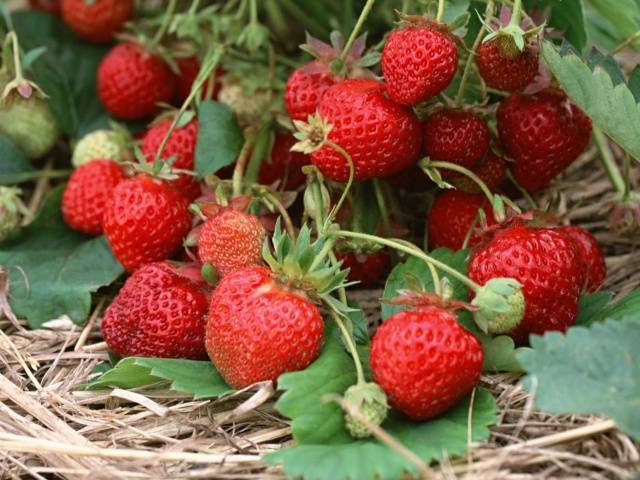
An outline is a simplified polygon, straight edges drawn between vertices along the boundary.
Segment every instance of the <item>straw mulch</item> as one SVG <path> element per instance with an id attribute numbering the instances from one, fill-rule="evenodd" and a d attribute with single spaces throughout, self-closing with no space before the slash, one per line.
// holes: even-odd
<path id="1" fill-rule="evenodd" d="M 263 464 L 260 457 L 291 442 L 289 423 L 274 411 L 274 392 L 269 388 L 254 389 L 225 398 L 198 401 L 167 389 L 166 384 L 136 391 L 82 391 L 74 388 L 85 381 L 96 364 L 107 359 L 107 350 L 99 335 L 99 321 L 109 298 L 97 298 L 93 314 L 84 329 L 63 318 L 50 321 L 46 330 L 27 331 L 22 324 L 0 319 L 0 478 L 137 479 L 216 478 L 253 479 L 284 478 L 280 469 Z M 531 397 L 518 386 L 517 374 L 483 376 L 483 386 L 492 391 L 499 405 L 499 420 L 488 443 L 473 446 L 465 458 L 448 459 L 425 474 L 430 478 L 534 479 L 557 478 L 631 478 L 640 471 L 640 446 L 605 419 L 583 416 L 553 416 L 534 410 Z M 606 288 L 620 295 L 640 286 L 640 252 L 635 248 L 638 240 L 609 233 L 605 225 L 610 186 L 595 159 L 596 151 L 589 151 L 543 198 L 559 198 L 560 209 L 572 223 L 580 223 L 594 232 L 606 250 L 609 273 Z M 380 291 L 360 291 L 355 294 L 375 323 Z M 31 207 L 36 208 L 49 186 L 43 179 L 35 190 Z"/>

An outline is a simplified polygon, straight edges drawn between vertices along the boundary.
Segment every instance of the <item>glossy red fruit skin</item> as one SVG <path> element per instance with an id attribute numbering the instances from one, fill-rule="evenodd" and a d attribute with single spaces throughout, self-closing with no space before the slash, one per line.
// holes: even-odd
<path id="1" fill-rule="evenodd" d="M 445 247 L 456 251 L 461 249 L 465 239 L 477 215 L 478 210 L 482 208 L 485 213 L 488 226 L 496 224 L 491 207 L 483 194 L 475 193 L 469 193 L 459 190 L 450 189 L 441 191 L 436 197 L 430 210 L 427 223 L 428 240 L 431 249 Z M 474 232 L 471 236 L 468 246 L 473 247 L 479 242 L 479 236 Z M 480 229 L 481 225 L 479 219 L 475 224 L 475 229 Z"/>
<path id="2" fill-rule="evenodd" d="M 202 226 L 198 238 L 198 256 L 203 263 L 209 263 L 215 268 L 218 275 L 223 276 L 245 267 L 259 263 L 262 258 L 262 248 L 266 234 L 266 232 L 259 219 L 254 215 L 231 209 L 227 209 L 208 219 Z"/>
<path id="3" fill-rule="evenodd" d="M 423 146 L 425 155 L 436 161 L 443 161 L 457 164 L 466 168 L 472 168 L 488 151 L 490 138 L 489 131 L 486 121 L 478 116 L 466 111 L 457 109 L 441 109 L 430 116 L 426 121 L 423 128 L 424 135 Z M 442 177 L 447 178 L 458 177 L 462 174 L 442 168 Z"/>
<path id="4" fill-rule="evenodd" d="M 105 313 L 101 327 L 103 337 L 112 351 L 121 357 L 134 356 L 193 359 L 197 360 L 207 358 L 204 342 L 206 319 L 209 300 L 204 290 L 192 281 L 179 275 L 168 262 L 156 262 L 144 266 L 131 275 Z"/>
<path id="5" fill-rule="evenodd" d="M 133 178 L 120 182 L 114 190 L 105 210 L 103 221 L 103 228 L 113 254 L 128 272 L 132 272 L 146 264 L 167 259 L 179 248 L 191 225 L 191 215 L 188 210 L 189 202 L 178 190 L 164 181 L 156 179 L 144 174 L 140 174 Z"/>
<path id="6" fill-rule="evenodd" d="M 125 22 L 132 18 L 134 10 L 134 0 L 96 0 L 90 4 L 84 0 L 61 0 L 61 16 L 66 25 L 79 37 L 94 43 L 105 43 L 111 41 L 114 35 L 122 29 Z"/>
<path id="7" fill-rule="evenodd" d="M 351 156 L 355 167 L 355 180 L 361 180 L 391 176 L 415 163 L 420 153 L 421 139 L 420 124 L 412 111 L 395 104 L 385 96 L 383 83 L 371 80 L 353 79 L 337 84 L 327 90 L 323 96 L 318 108 L 319 114 L 334 126 L 329 135 L 329 140 L 344 148 Z M 319 168 L 326 177 L 339 182 L 347 182 L 349 175 L 349 165 L 343 155 L 331 147 L 326 145 L 311 154 L 311 162 Z"/>
<path id="8" fill-rule="evenodd" d="M 181 169 L 193 171 L 199 124 L 197 119 L 193 119 L 188 124 L 173 130 L 163 150 L 161 159 L 166 160 L 175 157 L 172 168 Z M 150 127 L 143 137 L 141 149 L 148 163 L 153 163 L 157 151 L 161 144 L 173 121 L 172 119 L 165 119 Z M 180 174 L 178 179 L 170 182 L 192 201 L 200 194 L 200 188 L 194 177 L 186 174 Z"/>
<path id="9" fill-rule="evenodd" d="M 573 324 L 578 312 L 578 299 L 584 279 L 583 265 L 579 261 L 578 252 L 573 240 L 555 229 L 543 228 L 534 228 L 523 225 L 515 225 L 498 232 L 492 240 L 478 248 L 471 257 L 468 268 L 468 277 L 482 286 L 490 279 L 498 277 L 512 277 L 523 285 L 522 289 L 525 299 L 525 313 L 520 325 L 507 334 L 518 344 L 525 344 L 530 334 L 542 335 L 547 331 L 554 330 L 564 332 Z"/>
<path id="10" fill-rule="evenodd" d="M 497 39 L 494 39 L 482 44 L 478 49 L 476 57 L 476 62 L 480 75 L 488 87 L 513 93 L 519 92 L 525 89 L 534 79 L 538 73 L 539 62 L 538 53 L 528 46 L 518 55 L 511 59 L 502 55 Z"/>
<path id="11" fill-rule="evenodd" d="M 323 333 L 323 321 L 317 307 L 302 295 L 285 289 L 275 278 L 268 268 L 260 266 L 252 266 L 233 272 L 222 279 L 212 294 L 206 333 L 206 348 L 210 358 L 227 383 L 237 389 L 262 381 L 276 381 L 281 374 L 304 369 L 316 359 L 321 350 Z"/>
<path id="12" fill-rule="evenodd" d="M 554 89 L 547 89 L 532 95 L 512 95 L 501 102 L 497 112 L 498 128 L 500 139 L 506 153 L 514 159 L 513 174 L 518 183 L 528 191 L 534 192 L 548 185 L 555 177 L 569 166 L 586 148 L 590 140 L 591 128 L 591 120 L 578 107 L 571 103 L 561 91 Z"/>
<path id="13" fill-rule="evenodd" d="M 56 15 L 58 15 L 60 11 L 60 0 L 29 0 L 29 5 L 31 8 L 39 10 Z"/>
<path id="14" fill-rule="evenodd" d="M 319 102 L 326 90 L 339 81 L 331 73 L 328 66 L 318 61 L 313 61 L 294 70 L 287 80 L 285 87 L 285 107 L 287 112 L 292 120 L 307 121 L 308 117 L 316 112 Z"/>
<path id="15" fill-rule="evenodd" d="M 108 112 L 119 118 L 131 120 L 147 118 L 159 112 L 158 102 L 170 103 L 173 97 L 176 85 L 176 77 L 164 61 L 148 52 L 141 46 L 131 43 L 125 43 L 113 47 L 100 64 L 97 74 L 97 88 L 100 99 Z"/>
<path id="16" fill-rule="evenodd" d="M 295 190 L 305 184 L 306 180 L 306 176 L 302 171 L 302 167 L 309 164 L 310 160 L 309 156 L 299 152 L 292 152 L 291 147 L 298 141 L 290 134 L 286 133 L 278 133 L 275 137 L 273 146 L 271 152 L 270 163 L 267 159 L 262 162 L 259 173 L 259 182 L 264 185 L 271 185 L 279 181 L 278 189 L 289 190 Z"/>
<path id="17" fill-rule="evenodd" d="M 386 251 L 380 250 L 381 251 L 370 253 L 344 252 L 337 254 L 338 260 L 342 261 L 343 268 L 349 268 L 348 281 L 358 281 L 360 286 L 369 287 L 376 285 L 382 281 L 389 270 L 391 265 L 390 258 Z"/>
<path id="18" fill-rule="evenodd" d="M 389 97 L 395 102 L 404 105 L 415 105 L 439 94 L 450 84 L 456 72 L 458 64 L 458 53 L 455 45 L 449 36 L 434 29 L 409 27 L 395 30 L 390 34 L 382 52 L 381 65 Z"/>
<path id="19" fill-rule="evenodd" d="M 607 270 L 603 253 L 596 239 L 590 232 L 579 226 L 565 226 L 558 229 L 558 230 L 569 237 L 574 240 L 579 254 L 580 261 L 584 264 L 585 274 L 585 283 L 583 289 L 584 292 L 591 293 L 600 290 L 606 277 Z"/>
<path id="20" fill-rule="evenodd" d="M 113 161 L 97 159 L 82 165 L 75 170 L 68 181 L 62 200 L 62 212 L 66 223 L 72 228 L 91 235 L 98 235 L 102 233 L 102 219 L 105 207 L 114 189 L 126 176 L 121 167 Z"/>
<path id="21" fill-rule="evenodd" d="M 454 314 L 436 307 L 424 307 L 398 313 L 387 319 L 377 330 L 372 341 L 370 363 L 374 381 L 379 384 L 387 395 L 390 405 L 416 421 L 422 421 L 439 416 L 455 405 L 473 390 L 480 378 L 483 362 L 483 350 L 478 340 L 458 323 Z"/>
<path id="22" fill-rule="evenodd" d="M 176 96 L 176 100 L 180 105 L 186 100 L 189 95 L 194 82 L 199 72 L 201 65 L 197 57 L 181 57 L 175 59 L 177 65 L 180 73 L 177 77 Z M 224 72 L 221 68 L 216 68 L 215 81 L 211 98 L 215 100 L 221 87 L 220 78 Z M 201 98 L 205 98 L 205 95 L 212 82 L 210 78 L 208 83 L 203 86 Z"/>
<path id="23" fill-rule="evenodd" d="M 507 164 L 503 158 L 490 151 L 489 151 L 485 158 L 481 160 L 471 170 L 483 181 L 490 191 L 495 192 L 499 189 L 500 185 L 506 178 Z M 481 190 L 477 183 L 465 176 L 461 176 L 450 181 L 459 189 L 469 193 L 481 193 Z"/>

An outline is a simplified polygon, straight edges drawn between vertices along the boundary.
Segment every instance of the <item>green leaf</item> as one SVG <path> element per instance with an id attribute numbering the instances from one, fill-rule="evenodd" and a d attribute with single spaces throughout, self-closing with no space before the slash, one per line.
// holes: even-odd
<path id="1" fill-rule="evenodd" d="M 628 85 L 633 95 L 636 102 L 640 102 L 640 65 L 636 65 L 631 74 L 628 81 Z"/>
<path id="2" fill-rule="evenodd" d="M 107 48 L 80 42 L 58 17 L 31 10 L 14 12 L 13 19 L 22 48 L 29 51 L 39 47 L 46 47 L 46 53 L 32 64 L 32 69 L 36 82 L 50 98 L 51 107 L 63 132 L 73 138 L 78 138 L 95 129 L 107 126 L 108 116 L 102 106 L 96 92 L 96 70 L 106 52 Z"/>
<path id="3" fill-rule="evenodd" d="M 589 327 L 573 327 L 564 335 L 557 332 L 549 332 L 542 337 L 532 336 L 531 340 L 532 350 L 520 353 L 518 357 L 528 374 L 523 381 L 524 388 L 535 394 L 535 407 L 550 413 L 583 414 L 596 414 L 612 418 L 620 428 L 636 438 L 640 438 L 640 346 L 640 323 L 637 318 L 620 321 L 608 320 Z"/>
<path id="4" fill-rule="evenodd" d="M 579 313 L 574 323 L 574 326 L 584 325 L 587 326 L 592 324 L 594 319 L 606 306 L 611 301 L 613 294 L 610 292 L 601 291 L 580 296 L 579 307 L 578 309 Z"/>
<path id="5" fill-rule="evenodd" d="M 0 184 L 5 185 L 9 185 L 22 182 L 23 177 L 32 177 L 36 171 L 22 151 L 9 140 L 5 137 L 0 135 Z"/>
<path id="6" fill-rule="evenodd" d="M 595 11 L 613 27 L 611 30 L 616 32 L 618 41 L 624 40 L 632 35 L 640 29 L 640 5 L 634 0 L 588 0 L 589 4 L 593 7 Z M 637 40 L 632 44 L 637 47 L 640 46 L 640 40 Z"/>
<path id="7" fill-rule="evenodd" d="M 244 141 L 242 133 L 238 125 L 235 115 L 231 109 L 222 103 L 210 101 L 205 101 L 200 106 L 198 114 L 199 122 L 199 131 L 196 149 L 195 170 L 201 177 L 216 172 L 222 168 L 233 163 L 241 151 Z"/>
<path id="8" fill-rule="evenodd" d="M 131 389 L 153 384 L 165 380 L 171 381 L 171 388 L 176 391 L 182 392 L 192 395 L 197 399 L 201 398 L 222 396 L 233 391 L 218 372 L 212 362 L 176 359 L 129 357 L 122 360 L 114 367 L 96 380 L 85 386 L 88 389 L 94 390 L 118 387 L 118 388 Z"/>
<path id="9" fill-rule="evenodd" d="M 281 464 L 288 477 L 318 480 L 363 480 L 403 478 L 406 472 L 417 473 L 416 467 L 394 451 L 374 440 L 369 439 L 340 444 L 336 443 L 324 444 L 302 444 L 267 455 L 264 459 L 271 464 Z M 426 463 L 448 457 L 463 454 L 468 446 L 467 430 L 468 426 L 469 400 L 467 399 L 442 416 L 428 422 L 418 423 L 410 421 L 400 414 L 392 413 L 382 426 L 386 431 L 415 453 Z M 475 395 L 471 425 L 471 441 L 483 441 L 490 435 L 487 426 L 496 422 L 495 403 L 490 393 L 479 389 Z"/>
<path id="10" fill-rule="evenodd" d="M 632 317 L 639 320 L 640 319 L 637 315 L 640 310 L 640 290 L 635 290 L 617 302 L 609 305 L 602 309 L 591 317 L 587 323 L 592 324 L 603 321 L 606 319 L 621 320 L 627 317 Z"/>
<path id="11" fill-rule="evenodd" d="M 551 71 L 573 102 L 585 111 L 591 118 L 594 124 L 609 136 L 632 156 L 640 160 L 640 137 L 637 133 L 637 127 L 640 123 L 640 106 L 636 102 L 631 92 L 626 85 L 621 84 L 614 87 L 611 78 L 603 68 L 597 68 L 592 72 L 589 68 L 580 58 L 572 53 L 562 57 L 551 43 L 543 42 L 542 49 L 544 58 Z"/>
<path id="12" fill-rule="evenodd" d="M 587 46 L 587 35 L 584 10 L 584 5 L 582 0 L 530 0 L 525 2 L 525 9 L 530 12 L 533 6 L 541 11 L 550 8 L 550 14 L 547 26 L 552 27 L 562 33 L 565 39 L 571 43 L 577 50 L 581 51 Z"/>
<path id="13" fill-rule="evenodd" d="M 9 272 L 10 282 L 9 303 L 18 317 L 25 318 L 33 329 L 47 321 L 65 314 L 75 323 L 82 324 L 89 313 L 91 304 L 91 293 L 103 286 L 111 284 L 124 270 L 114 258 L 104 237 L 91 238 L 69 229 L 63 221 L 60 209 L 63 186 L 53 191 L 35 221 L 27 227 L 14 239 L 0 247 L 0 265 Z"/>
<path id="14" fill-rule="evenodd" d="M 397 264 L 387 279 L 384 291 L 383 298 L 392 298 L 397 296 L 400 290 L 411 288 L 411 279 L 419 279 L 427 291 L 433 291 L 434 285 L 430 270 L 425 262 L 414 257 L 410 257 L 405 262 Z M 467 261 L 468 251 L 464 250 L 456 252 L 446 248 L 440 248 L 428 253 L 431 257 L 445 263 L 459 272 L 465 274 L 467 270 Z M 467 300 L 468 296 L 467 287 L 453 276 L 439 272 L 440 276 L 448 278 L 453 288 L 453 298 L 460 300 Z M 401 306 L 382 303 L 382 319 L 385 320 L 394 314 L 408 308 Z"/>
<path id="15" fill-rule="evenodd" d="M 483 346 L 484 354 L 483 372 L 522 372 L 523 368 L 517 358 L 518 353 L 529 349 L 525 347 L 516 348 L 514 342 L 509 336 L 503 335 L 493 337 L 480 332 L 475 334 L 480 340 Z"/>

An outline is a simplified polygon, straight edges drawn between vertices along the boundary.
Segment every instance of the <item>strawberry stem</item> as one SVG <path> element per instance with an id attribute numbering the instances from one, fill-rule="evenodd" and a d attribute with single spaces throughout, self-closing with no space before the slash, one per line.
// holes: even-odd
<path id="1" fill-rule="evenodd" d="M 331 224 L 345 201 L 353 183 L 355 172 L 355 167 L 351 156 L 346 150 L 334 142 L 327 140 L 324 145 L 329 146 L 339 152 L 346 160 L 349 166 L 349 178 L 339 200 L 330 212 L 325 222 L 323 229 L 324 231 Z"/>
<path id="2" fill-rule="evenodd" d="M 602 131 L 597 127 L 593 125 L 593 139 L 599 153 L 599 158 L 610 181 L 615 191 L 624 200 L 628 199 L 624 197 L 627 190 L 625 181 L 616 163 L 612 152 L 610 148 L 608 140 Z"/>
<path id="3" fill-rule="evenodd" d="M 444 15 L 445 9 L 445 0 L 439 0 L 438 3 L 438 7 L 436 16 L 436 20 L 439 24 L 442 20 Z"/>
<path id="4" fill-rule="evenodd" d="M 361 12 L 359 17 L 340 55 L 339 59 L 338 59 L 342 69 L 344 68 L 345 62 L 350 51 L 371 10 L 376 0 L 367 0 L 367 1 Z"/>
<path id="5" fill-rule="evenodd" d="M 340 237 L 362 239 L 383 245 L 406 253 L 421 259 L 427 263 L 449 274 L 453 277 L 457 279 L 475 292 L 479 291 L 481 287 L 476 283 L 450 266 L 431 257 L 423 252 L 417 246 L 409 247 L 402 242 L 395 239 L 387 239 L 376 236 L 358 232 L 352 232 L 341 230 L 331 231 L 330 234 Z"/>
<path id="6" fill-rule="evenodd" d="M 390 237 L 392 235 L 392 231 L 390 219 L 385 197 L 381 182 L 377 177 L 373 181 L 374 190 L 381 216 L 384 230 L 385 234 Z"/>
<path id="7" fill-rule="evenodd" d="M 471 179 L 475 183 L 477 184 L 489 201 L 489 202 L 493 202 L 493 195 L 487 186 L 475 173 L 468 169 L 459 165 L 453 163 L 440 161 L 429 161 L 427 165 L 434 168 L 442 168 L 454 171 L 461 173 Z"/>
<path id="8" fill-rule="evenodd" d="M 150 44 L 150 50 L 158 46 L 165 34 L 171 22 L 177 4 L 177 0 L 169 0 L 169 3 L 165 11 L 162 22 L 159 28 L 153 38 Z"/>
<path id="9" fill-rule="evenodd" d="M 462 104 L 464 99 L 464 94 L 468 81 L 477 51 L 487 30 L 487 26 L 492 19 L 494 6 L 493 0 L 488 0 L 485 11 L 484 20 L 481 24 L 480 29 L 475 39 L 468 57 L 465 66 L 455 101 L 455 107 L 459 108 Z"/>
<path id="10" fill-rule="evenodd" d="M 242 187 L 244 172 L 246 166 L 248 162 L 255 138 L 254 132 L 248 131 L 245 142 L 242 148 L 235 165 L 232 177 L 232 192 L 234 198 L 242 195 Z"/>
<path id="11" fill-rule="evenodd" d="M 508 25 L 510 27 L 519 27 L 521 20 L 522 4 L 522 0 L 514 0 L 514 2 L 511 19 Z"/>
<path id="12" fill-rule="evenodd" d="M 516 188 L 527 202 L 530 208 L 535 209 L 539 208 L 537 204 L 533 198 L 526 189 L 523 188 L 517 181 L 513 175 L 510 169 L 507 168 L 506 175 L 509 180 Z"/>
<path id="13" fill-rule="evenodd" d="M 340 315 L 336 312 L 334 310 L 328 302 L 324 303 L 331 316 L 340 330 L 345 343 L 352 357 L 356 370 L 357 380 L 357 384 L 361 384 L 365 383 L 365 379 L 362 364 L 356 348 L 355 343 L 351 334 L 344 323 Z"/>

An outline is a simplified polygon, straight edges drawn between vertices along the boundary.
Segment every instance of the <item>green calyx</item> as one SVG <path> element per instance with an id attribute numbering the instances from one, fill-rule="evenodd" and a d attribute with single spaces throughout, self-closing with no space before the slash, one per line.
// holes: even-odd
<path id="1" fill-rule="evenodd" d="M 486 333 L 501 334 L 509 332 L 516 328 L 524 317 L 525 309 L 525 300 L 522 290 L 522 285 L 513 278 L 495 278 L 490 280 L 477 292 L 471 304 L 478 309 L 474 313 L 475 320 L 480 329 Z"/>
<path id="2" fill-rule="evenodd" d="M 362 417 L 372 424 L 379 425 L 385 420 L 389 408 L 386 395 L 379 385 L 371 382 L 353 385 L 346 390 L 344 396 L 344 401 L 346 405 L 345 421 L 345 425 L 351 436 L 355 438 L 364 438 L 368 437 L 372 434 L 370 430 L 361 419 L 355 417 L 350 411 L 356 411 Z"/>
<path id="3" fill-rule="evenodd" d="M 332 246 L 326 238 L 319 238 L 313 241 L 311 239 L 311 230 L 307 225 L 303 225 L 296 240 L 293 239 L 282 230 L 278 218 L 270 246 L 267 240 L 263 247 L 263 254 L 264 260 L 285 285 L 297 290 L 302 290 L 313 299 L 327 301 L 333 306 L 339 302 L 332 297 L 330 293 L 342 287 L 350 286 L 346 281 L 348 270 L 341 270 L 341 264 L 332 265 L 327 257 Z M 339 311 L 345 312 L 351 310 L 345 304 Z"/>

